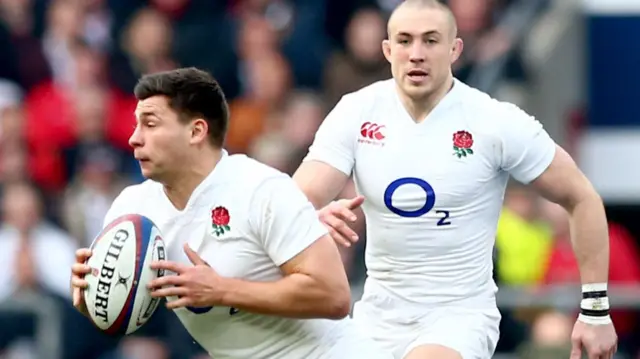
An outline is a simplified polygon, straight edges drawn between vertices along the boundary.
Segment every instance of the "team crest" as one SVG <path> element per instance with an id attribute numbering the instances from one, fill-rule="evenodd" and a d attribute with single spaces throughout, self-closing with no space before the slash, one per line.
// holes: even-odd
<path id="1" fill-rule="evenodd" d="M 211 210 L 211 216 L 213 233 L 218 237 L 222 235 L 226 232 L 230 230 L 230 225 L 229 227 L 230 220 L 230 216 L 228 211 L 225 207 L 219 206 Z"/>
<path id="2" fill-rule="evenodd" d="M 474 141 L 472 135 L 466 131 L 462 130 L 454 133 L 453 136 L 453 147 L 454 151 L 453 155 L 459 158 L 475 154 L 472 148 Z"/>

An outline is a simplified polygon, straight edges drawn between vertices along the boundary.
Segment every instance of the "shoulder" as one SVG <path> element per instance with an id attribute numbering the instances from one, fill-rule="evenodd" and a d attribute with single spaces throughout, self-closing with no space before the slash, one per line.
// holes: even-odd
<path id="1" fill-rule="evenodd" d="M 289 175 L 245 155 L 234 155 L 230 157 L 227 169 L 233 169 L 233 175 L 227 178 L 227 186 L 223 187 L 229 196 L 235 196 L 241 202 L 245 201 L 250 206 L 262 206 L 266 205 L 272 209 L 278 206 L 283 205 L 295 207 L 300 203 L 307 203 L 308 199 Z"/>
<path id="2" fill-rule="evenodd" d="M 120 193 L 118 197 L 124 199 L 126 198 L 132 201 L 136 201 L 136 200 L 153 194 L 157 194 L 158 191 L 162 189 L 162 185 L 160 183 L 150 180 L 145 180 L 144 182 L 137 184 L 126 186 Z"/>
<path id="3" fill-rule="evenodd" d="M 307 198 L 289 175 L 245 155 L 231 155 L 226 160 L 223 174 L 224 178 L 210 195 L 215 196 L 214 202 L 229 209 L 228 211 L 236 213 L 236 218 L 247 218 L 247 224 L 257 224 L 262 223 L 273 216 L 281 216 L 285 209 L 297 209 L 301 203 L 308 203 Z"/>
<path id="4" fill-rule="evenodd" d="M 457 98 L 458 108 L 461 109 L 463 118 L 477 131 L 498 136 L 505 132 L 524 130 L 529 125 L 533 125 L 542 126 L 534 118 L 515 104 L 499 100 L 482 91 L 457 81 L 455 86 L 460 86 L 459 95 Z"/>
<path id="5" fill-rule="evenodd" d="M 158 213 L 157 209 L 162 207 L 159 202 L 162 192 L 162 184 L 148 180 L 139 184 L 127 186 L 118 194 L 112 203 L 110 208 L 105 217 L 103 222 L 103 226 L 107 225 L 118 217 L 125 214 L 132 213 L 137 213 L 146 215 Z"/>
<path id="6" fill-rule="evenodd" d="M 487 116 L 486 120 L 503 121 L 514 115 L 524 115 L 530 117 L 526 112 L 516 105 L 512 103 L 499 100 L 482 91 L 467 85 L 461 82 L 457 81 L 457 85 L 461 86 L 460 93 L 461 94 L 458 98 L 459 103 L 463 104 L 470 111 L 475 111 L 480 114 Z"/>
<path id="7" fill-rule="evenodd" d="M 276 169 L 245 155 L 237 154 L 228 156 L 225 166 L 225 175 L 224 188 L 225 188 L 237 194 L 241 194 L 246 197 L 250 197 L 255 193 L 261 190 L 273 182 L 284 182 L 291 181 L 292 185 L 295 185 L 288 175 Z"/>

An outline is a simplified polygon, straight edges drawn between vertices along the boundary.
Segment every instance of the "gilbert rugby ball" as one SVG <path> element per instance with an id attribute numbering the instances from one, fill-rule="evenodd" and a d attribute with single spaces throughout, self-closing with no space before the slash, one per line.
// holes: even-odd
<path id="1" fill-rule="evenodd" d="M 91 272 L 85 276 L 89 286 L 84 293 L 86 305 L 91 319 L 98 328 L 110 335 L 124 335 L 132 333 L 144 325 L 156 310 L 160 300 L 151 296 L 146 284 L 154 279 L 165 275 L 163 270 L 154 271 L 149 267 L 152 261 L 165 259 L 165 246 L 159 230 L 149 218 L 135 214 L 129 214 L 115 219 L 96 237 L 91 247 L 92 255 L 86 263 L 91 267 Z"/>

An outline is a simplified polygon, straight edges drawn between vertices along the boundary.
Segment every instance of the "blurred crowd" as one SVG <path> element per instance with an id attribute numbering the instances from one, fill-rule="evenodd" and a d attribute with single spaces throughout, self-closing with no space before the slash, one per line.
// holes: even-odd
<path id="1" fill-rule="evenodd" d="M 112 201 L 126 185 L 143 180 L 127 142 L 135 124 L 133 87 L 141 74 L 192 65 L 209 71 L 217 78 L 228 97 L 232 118 L 226 146 L 231 153 L 244 153 L 290 174 L 298 166 L 322 119 L 343 94 L 390 76 L 390 69 L 380 50 L 387 16 L 399 0 L 0 0 L 0 207 L 2 215 L 0 239 L 0 302 L 23 293 L 37 293 L 58 302 L 63 320 L 63 359 L 193 359 L 206 357 L 185 332 L 173 314 L 161 308 L 147 327 L 123 341 L 102 335 L 69 306 L 69 274 L 75 248 L 89 245 L 101 228 L 104 216 Z M 568 243 L 566 215 L 552 205 L 540 204 L 525 188 L 510 189 L 498 236 L 496 260 L 498 282 L 509 285 L 532 285 L 578 280 Z M 465 54 L 455 66 L 456 76 L 464 81 L 475 65 L 504 54 L 514 46 L 507 30 L 496 25 L 499 17 L 514 0 L 447 0 L 458 20 L 459 34 L 465 41 Z M 541 313 L 505 312 L 505 339 L 500 343 L 505 351 L 521 351 L 528 358 L 556 358 L 539 351 L 549 347 L 564 353 L 574 313 L 545 312 Z M 35 358 L 32 335 L 37 323 L 27 314 L 0 311 L 0 359 Z M 612 276 L 622 281 L 640 281 L 638 252 L 625 230 L 612 225 L 612 247 L 623 259 L 612 270 Z M 360 284 L 364 275 L 362 244 L 342 254 L 353 285 Z M 515 81 L 527 80 L 516 50 L 509 58 L 508 75 Z M 637 321 L 622 313 L 629 333 Z M 364 225 L 361 221 L 355 228 L 362 233 Z M 342 195 L 353 194 L 352 185 Z"/>

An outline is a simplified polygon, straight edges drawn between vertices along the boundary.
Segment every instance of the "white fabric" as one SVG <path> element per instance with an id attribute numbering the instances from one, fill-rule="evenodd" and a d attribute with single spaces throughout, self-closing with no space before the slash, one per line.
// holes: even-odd
<path id="1" fill-rule="evenodd" d="M 183 251 L 185 241 L 222 276 L 242 278 L 253 281 L 273 281 L 283 278 L 279 266 L 295 256 L 327 233 L 311 204 L 288 176 L 242 155 L 223 157 L 209 176 L 195 190 L 183 212 L 176 210 L 168 200 L 160 184 L 150 181 L 125 189 L 115 201 L 105 220 L 105 225 L 117 217 L 129 213 L 137 213 L 147 216 L 157 225 L 164 237 L 168 260 L 184 263 L 190 263 Z M 223 307 L 216 307 L 205 313 L 196 314 L 184 308 L 178 309 L 176 313 L 191 335 L 216 359 L 233 358 L 258 359 L 262 358 L 285 359 L 303 358 L 310 359 L 335 359 L 356 357 L 355 352 L 371 350 L 355 331 L 351 320 L 299 320 L 241 312 Z M 212 210 L 220 206 L 228 210 L 230 221 L 224 234 L 217 236 L 212 225 Z M 373 352 L 368 358 L 386 358 L 381 353 Z"/>
<path id="2" fill-rule="evenodd" d="M 430 305 L 452 302 L 466 303 L 471 302 L 494 306 L 495 285 L 492 278 L 492 251 L 497 223 L 509 174 L 524 183 L 534 180 L 548 167 L 554 157 L 556 145 L 539 122 L 514 105 L 497 101 L 457 80 L 451 90 L 423 122 L 417 123 L 411 119 L 399 100 L 393 79 L 375 83 L 356 92 L 345 95 L 322 124 L 305 160 L 324 162 L 345 173 L 354 175 L 357 191 L 366 198 L 362 207 L 366 217 L 367 233 L 366 260 L 368 280 L 409 302 Z M 472 154 L 458 157 L 455 153 L 453 137 L 457 131 L 467 131 L 473 137 Z"/>

